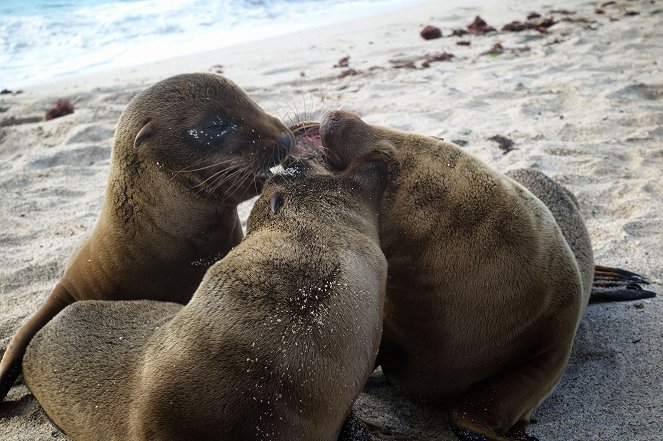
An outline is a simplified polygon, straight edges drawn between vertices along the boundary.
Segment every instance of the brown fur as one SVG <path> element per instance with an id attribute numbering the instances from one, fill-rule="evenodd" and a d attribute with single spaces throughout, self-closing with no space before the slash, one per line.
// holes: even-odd
<path id="1" fill-rule="evenodd" d="M 257 194 L 269 167 L 279 163 L 293 143 L 292 135 L 277 119 L 268 115 L 235 84 L 220 76 L 209 74 L 187 74 L 169 78 L 154 85 L 136 96 L 121 115 L 116 132 L 107 191 L 100 217 L 91 234 L 70 258 L 63 276 L 43 305 L 18 331 L 10 343 L 0 365 L 0 397 L 3 398 L 18 374 L 23 353 L 33 335 L 47 322 L 68 304 L 83 299 L 119 300 L 124 299 L 150 299 L 187 303 L 207 269 L 241 240 L 242 233 L 236 205 Z"/>
<path id="2" fill-rule="evenodd" d="M 371 373 L 379 345 L 387 266 L 377 240 L 377 210 L 387 179 L 385 160 L 379 155 L 371 155 L 356 162 L 347 172 L 336 176 L 298 166 L 272 178 L 250 214 L 247 237 L 223 259 L 209 269 L 196 293 L 186 306 L 160 302 L 79 302 L 65 309 L 36 335 L 27 351 L 23 366 L 27 385 L 53 421 L 75 440 L 312 440 L 336 440 L 345 416 Z"/>
<path id="3" fill-rule="evenodd" d="M 407 393 L 430 395 L 456 400 L 449 419 L 461 439 L 515 440 L 510 430 L 527 422 L 530 414 L 551 391 L 566 368 L 573 338 L 588 301 L 594 269 L 590 240 L 576 203 L 570 193 L 539 172 L 531 170 L 513 172 L 514 180 L 493 170 L 453 144 L 427 137 L 369 125 L 350 113 L 335 110 L 324 117 L 319 130 L 332 167 L 341 170 L 357 156 L 376 147 L 391 154 L 390 178 L 380 213 L 380 241 L 389 265 L 384 327 L 380 361 L 386 376 Z"/>

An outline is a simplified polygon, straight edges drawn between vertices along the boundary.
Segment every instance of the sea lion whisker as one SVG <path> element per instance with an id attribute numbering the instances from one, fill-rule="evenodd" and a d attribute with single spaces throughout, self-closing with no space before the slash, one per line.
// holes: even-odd
<path id="1" fill-rule="evenodd" d="M 251 173 L 248 173 L 244 174 L 241 180 L 237 180 L 238 184 L 237 186 L 238 188 L 243 187 L 245 183 L 247 183 L 248 180 L 254 179 L 255 174 Z"/>
<path id="2" fill-rule="evenodd" d="M 214 173 L 210 176 L 192 188 L 200 187 L 198 186 L 203 187 L 209 181 L 215 178 L 220 175 L 222 175 L 226 173 L 230 173 L 231 174 L 237 170 L 237 168 L 230 168 L 228 169 L 222 169 Z"/>
<path id="3" fill-rule="evenodd" d="M 240 169 L 236 171 L 240 174 L 232 180 L 229 190 L 230 191 L 224 192 L 224 197 L 221 201 L 225 201 L 228 196 L 227 195 L 233 194 L 236 190 L 243 187 L 245 181 L 253 175 L 253 173 L 246 173 L 249 171 L 247 170 Z M 213 187 L 213 191 L 224 183 L 228 181 L 227 179 L 221 182 L 220 182 Z"/>
<path id="4" fill-rule="evenodd" d="M 257 161 L 247 164 L 247 168 L 251 170 L 254 175 L 258 175 L 262 173 L 266 173 L 273 167 L 282 163 L 288 155 L 288 150 L 277 148 L 270 153 L 272 154 L 265 154 Z"/>
<path id="5" fill-rule="evenodd" d="M 321 116 L 321 111 L 324 107 L 325 97 L 327 95 L 323 94 L 314 95 L 313 90 L 309 85 L 308 94 L 310 98 L 309 105 L 310 103 L 310 108 L 306 111 L 305 118 L 308 120 L 314 120 L 318 121 Z M 324 84 L 324 85 L 326 89 L 326 84 Z M 316 102 L 314 104 L 314 98 Z"/>
<path id="6" fill-rule="evenodd" d="M 201 187 L 201 189 L 205 187 L 205 185 L 208 181 L 225 172 L 225 170 L 221 170 L 216 172 L 209 177 L 192 187 L 193 188 Z"/>
<path id="7" fill-rule="evenodd" d="M 242 175 L 242 170 L 238 169 L 226 175 L 221 174 L 217 175 L 214 179 L 210 181 L 205 190 L 209 193 L 213 193 L 220 187 L 227 182 L 232 180 L 233 182 L 237 180 L 236 178 Z M 231 185 L 228 192 L 232 192 L 235 188 Z"/>
<path id="8" fill-rule="evenodd" d="M 193 188 L 199 187 L 198 192 L 203 193 L 210 195 L 220 188 L 224 183 L 233 178 L 233 173 L 226 175 L 219 173 L 194 187 Z M 232 191 L 232 189 L 228 187 L 227 191 Z"/>
<path id="9" fill-rule="evenodd" d="M 293 97 L 288 97 L 280 102 L 281 109 L 288 107 L 288 110 L 282 118 L 286 126 L 290 127 L 304 121 L 318 120 L 321 115 L 321 111 L 324 106 L 325 96 L 325 91 L 315 94 L 312 85 L 305 89 L 301 85 L 299 90 L 302 100 L 303 109 L 300 111 Z M 321 88 L 326 89 L 327 86 L 320 77 Z M 313 104 L 314 98 L 317 98 L 317 103 Z"/>
<path id="10" fill-rule="evenodd" d="M 294 111 L 289 104 L 283 101 L 279 105 L 280 109 L 279 110 L 282 115 L 281 119 L 286 126 L 290 127 L 297 119 L 296 115 Z"/>
<path id="11" fill-rule="evenodd" d="M 253 187 L 256 193 L 259 193 L 259 191 L 257 183 L 257 179 L 256 175 L 253 175 L 252 181 L 251 184 Z"/>
<path id="12" fill-rule="evenodd" d="M 235 157 L 227 160 L 220 161 L 210 165 L 193 169 L 189 169 L 189 167 L 195 167 L 195 165 L 186 167 L 176 171 L 174 170 L 168 170 L 176 174 L 173 177 L 173 178 L 178 175 L 184 173 L 192 173 L 204 170 L 211 168 L 218 167 L 236 161 Z M 205 162 L 204 160 L 199 163 Z"/>
<path id="13" fill-rule="evenodd" d="M 294 100 L 292 97 L 288 97 L 288 99 L 284 101 L 284 105 L 285 105 L 289 108 L 289 112 L 290 114 L 289 120 L 293 121 L 297 121 L 301 120 L 301 116 L 295 103 L 294 104 Z M 286 124 L 289 126 L 292 124 Z"/>
<path id="14" fill-rule="evenodd" d="M 309 102 L 310 106 L 305 112 L 304 117 L 308 120 L 313 120 L 318 121 L 320 120 L 325 103 L 326 97 L 328 96 L 327 92 L 330 84 L 321 77 L 323 76 L 318 76 L 318 84 L 315 91 L 319 92 L 315 94 L 312 84 L 308 85 L 307 93 L 310 98 Z M 316 103 L 313 103 L 315 97 L 317 99 Z"/>
<path id="15" fill-rule="evenodd" d="M 217 174 L 216 178 L 207 185 L 206 190 L 208 194 L 214 193 L 222 185 L 231 180 L 233 180 L 233 184 L 237 182 L 239 177 L 246 172 L 245 168 L 246 166 L 237 168 L 227 175 Z M 225 193 L 231 194 L 242 185 L 232 185 Z"/>
<path id="16" fill-rule="evenodd" d="M 167 170 L 174 173 L 178 173 L 182 171 L 185 171 L 191 167 L 196 167 L 206 162 L 207 158 L 201 158 L 199 161 L 194 164 L 189 165 L 182 168 L 178 170 L 167 168 Z"/>
<path id="17" fill-rule="evenodd" d="M 295 110 L 295 114 L 298 115 L 300 114 L 299 109 L 297 106 L 296 101 L 295 103 L 294 97 L 290 96 L 289 99 L 289 100 L 292 104 Z"/>

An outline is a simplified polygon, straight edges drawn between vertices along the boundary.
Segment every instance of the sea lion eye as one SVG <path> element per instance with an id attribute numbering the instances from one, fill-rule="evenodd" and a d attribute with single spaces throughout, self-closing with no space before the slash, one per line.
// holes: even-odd
<path id="1" fill-rule="evenodd" d="M 219 138 L 227 135 L 236 131 L 238 126 L 231 121 L 227 119 L 220 117 L 216 117 L 211 123 L 211 124 L 204 129 L 207 133 L 209 137 L 215 138 Z"/>
<path id="2" fill-rule="evenodd" d="M 282 197 L 279 195 L 275 195 L 270 198 L 270 207 L 272 214 L 278 214 L 282 207 L 284 202 Z"/>
<path id="3" fill-rule="evenodd" d="M 207 118 L 201 123 L 199 127 L 190 129 L 188 131 L 188 135 L 199 141 L 209 143 L 209 142 L 221 139 L 236 132 L 239 127 L 231 119 L 223 115 L 218 114 Z"/>

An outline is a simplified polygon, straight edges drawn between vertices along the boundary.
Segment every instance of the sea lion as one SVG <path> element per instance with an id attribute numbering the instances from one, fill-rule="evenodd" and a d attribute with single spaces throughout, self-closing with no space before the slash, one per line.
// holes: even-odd
<path id="1" fill-rule="evenodd" d="M 52 420 L 75 440 L 331 440 L 335 441 L 350 407 L 372 371 L 380 340 L 387 267 L 378 243 L 377 210 L 387 179 L 387 165 L 383 155 L 371 153 L 353 162 L 345 172 L 335 176 L 298 163 L 270 180 L 249 216 L 247 234 L 243 241 L 209 269 L 187 306 L 155 301 L 77 302 L 60 313 L 33 338 L 22 363 L 26 384 Z"/>
<path id="2" fill-rule="evenodd" d="M 118 300 L 123 299 L 151 299 L 185 303 L 190 299 L 208 267 L 224 255 L 241 240 L 242 230 L 237 211 L 237 204 L 257 194 L 272 167 L 284 158 L 294 143 L 293 135 L 279 120 L 267 114 L 231 81 L 218 75 L 199 73 L 174 76 L 153 85 L 133 98 L 120 117 L 115 135 L 107 190 L 100 217 L 90 235 L 69 259 L 64 274 L 42 306 L 14 335 L 0 363 L 0 399 L 4 397 L 20 372 L 21 358 L 32 336 L 47 322 L 66 306 L 76 301 L 86 299 Z"/>
<path id="3" fill-rule="evenodd" d="M 382 249 L 389 265 L 383 337 L 378 361 L 387 377 L 405 393 L 439 397 L 455 402 L 448 418 L 458 438 L 465 440 L 534 440 L 523 431 L 531 413 L 552 390 L 565 369 L 577 327 L 589 301 L 594 273 L 593 256 L 589 236 L 574 197 L 568 191 L 536 170 L 512 172 L 513 179 L 495 171 L 454 144 L 434 138 L 366 124 L 355 115 L 341 110 L 325 113 L 318 130 L 329 168 L 341 171 L 356 157 L 376 148 L 393 158 L 389 166 L 390 179 L 381 204 L 379 230 Z M 315 128 L 310 128 L 308 138 L 315 137 Z M 638 295 L 649 296 L 649 292 L 639 290 Z"/>

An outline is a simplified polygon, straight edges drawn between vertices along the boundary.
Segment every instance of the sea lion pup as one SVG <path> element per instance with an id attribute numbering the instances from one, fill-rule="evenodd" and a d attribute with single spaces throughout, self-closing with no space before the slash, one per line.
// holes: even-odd
<path id="1" fill-rule="evenodd" d="M 241 240 L 242 232 L 236 206 L 241 202 L 257 194 L 271 167 L 282 161 L 294 143 L 292 135 L 277 119 L 267 114 L 231 81 L 218 75 L 198 73 L 174 76 L 155 84 L 133 98 L 120 117 L 115 135 L 107 190 L 99 220 L 89 236 L 70 258 L 63 276 L 41 307 L 14 335 L 0 363 L 0 399 L 4 397 L 19 374 L 22 356 L 32 336 L 47 322 L 67 305 L 78 300 L 89 299 L 117 300 L 124 299 L 151 299 L 187 303 L 207 269 Z"/>
<path id="2" fill-rule="evenodd" d="M 389 166 L 390 178 L 380 210 L 380 243 L 389 265 L 383 336 L 379 358 L 384 374 L 404 392 L 439 397 L 455 402 L 450 413 L 450 422 L 460 440 L 534 440 L 523 431 L 531 413 L 555 387 L 565 368 L 578 325 L 589 299 L 594 271 L 591 243 L 574 198 L 560 186 L 536 171 L 513 172 L 514 180 L 493 170 L 455 145 L 426 136 L 368 125 L 349 112 L 335 111 L 325 114 L 318 129 L 330 168 L 342 170 L 357 156 L 374 149 L 384 150 L 394 157 Z"/>
<path id="3" fill-rule="evenodd" d="M 269 180 L 250 215 L 245 239 L 209 270 L 187 306 L 151 301 L 113 302 L 86 301 L 73 304 L 60 313 L 34 337 L 27 350 L 23 364 L 25 382 L 51 419 L 75 440 L 336 440 L 347 413 L 372 371 L 380 340 L 387 265 L 378 243 L 377 210 L 387 179 L 386 159 L 379 153 L 370 153 L 352 163 L 344 173 L 333 175 L 298 164 Z"/>

